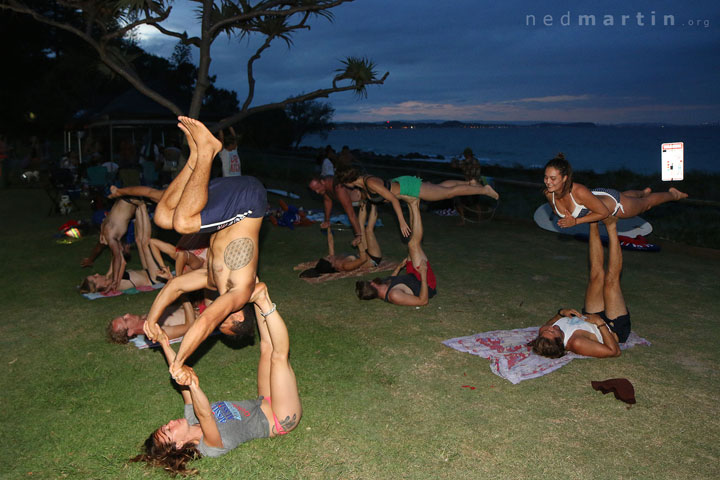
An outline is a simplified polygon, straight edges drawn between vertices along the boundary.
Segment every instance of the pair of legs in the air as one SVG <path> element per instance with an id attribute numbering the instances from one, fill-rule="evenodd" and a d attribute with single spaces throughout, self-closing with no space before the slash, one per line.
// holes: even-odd
<path id="1" fill-rule="evenodd" d="M 173 229 L 182 234 L 199 232 L 201 225 L 201 212 L 207 203 L 212 161 L 222 148 L 222 143 L 208 131 L 199 121 L 185 117 L 179 117 L 178 127 L 185 133 L 190 145 L 190 155 L 184 167 L 167 188 L 157 206 L 154 219 L 156 224 L 162 228 Z"/>
<path id="2" fill-rule="evenodd" d="M 419 199 L 414 197 L 404 196 L 397 197 L 405 201 L 409 208 L 410 225 L 412 230 L 411 236 L 408 242 L 408 257 L 411 261 L 413 266 L 417 267 L 423 262 L 427 262 L 427 257 L 424 252 L 421 245 L 423 234 L 423 227 L 419 207 Z"/>
<path id="3" fill-rule="evenodd" d="M 617 233 L 617 219 L 611 216 L 604 222 L 608 232 L 608 259 L 607 270 L 604 266 L 604 253 L 597 222 L 590 223 L 589 252 L 590 275 L 585 297 L 585 311 L 589 313 L 599 313 L 604 311 L 607 319 L 614 319 L 628 313 L 627 307 L 621 290 L 620 281 L 623 262 L 620 244 Z"/>
<path id="4" fill-rule="evenodd" d="M 263 396 L 267 399 L 271 399 L 267 406 L 272 411 L 270 416 L 274 415 L 283 431 L 288 432 L 296 427 L 302 415 L 302 408 L 294 372 L 289 361 L 289 350 L 290 346 L 288 330 L 279 312 L 270 299 L 266 285 L 258 282 L 251 298 L 255 305 L 258 329 L 260 334 L 260 359 L 258 367 L 258 394 Z M 273 436 L 279 433 L 275 421 L 270 421 L 270 428 Z M 265 402 L 263 402 L 263 409 L 267 412 Z"/>

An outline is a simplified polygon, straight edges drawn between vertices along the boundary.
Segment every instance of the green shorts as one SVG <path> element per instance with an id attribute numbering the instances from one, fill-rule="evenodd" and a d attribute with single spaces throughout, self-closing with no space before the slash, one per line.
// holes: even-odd
<path id="1" fill-rule="evenodd" d="M 419 198 L 422 181 L 422 179 L 418 177 L 412 176 L 402 176 L 391 179 L 391 181 L 400 184 L 400 195 L 405 195 L 417 198 Z"/>

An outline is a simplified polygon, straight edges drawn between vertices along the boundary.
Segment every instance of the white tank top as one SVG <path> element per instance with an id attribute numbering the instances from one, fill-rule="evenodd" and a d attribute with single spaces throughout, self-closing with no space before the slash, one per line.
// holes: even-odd
<path id="1" fill-rule="evenodd" d="M 582 317 L 563 317 L 555 322 L 553 325 L 558 326 L 563 331 L 564 335 L 563 341 L 565 346 L 576 331 L 581 330 L 594 334 L 598 342 L 602 344 L 603 343 L 602 336 L 597 326 L 591 323 L 586 322 Z"/>

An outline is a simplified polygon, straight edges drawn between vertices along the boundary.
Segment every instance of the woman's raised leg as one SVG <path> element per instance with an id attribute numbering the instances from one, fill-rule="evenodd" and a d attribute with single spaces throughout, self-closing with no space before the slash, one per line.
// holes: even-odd
<path id="1" fill-rule="evenodd" d="M 451 186 L 443 186 L 443 184 L 434 184 L 427 182 L 422 182 L 420 190 L 419 198 L 426 201 L 438 201 L 453 198 L 458 196 L 473 195 L 483 195 L 488 196 L 497 200 L 499 196 L 495 190 L 489 185 L 470 184 L 470 182 L 450 181 L 445 182 L 461 182 Z"/>
<path id="2" fill-rule="evenodd" d="M 605 275 L 604 264 L 604 253 L 597 222 L 590 223 L 588 256 L 589 262 L 589 277 L 586 291 L 584 308 L 587 313 L 599 313 L 605 310 L 604 296 L 603 291 Z"/>
<path id="3" fill-rule="evenodd" d="M 605 310 L 607 318 L 614 319 L 620 316 L 628 313 L 626 305 L 620 284 L 620 280 L 623 262 L 621 248 L 617 233 L 617 220 L 609 216 L 605 223 L 608 233 L 609 238 L 608 243 L 608 266 L 604 281 L 604 294 Z"/>
<path id="4" fill-rule="evenodd" d="M 620 202 L 623 206 L 624 211 L 620 210 L 615 214 L 619 218 L 630 218 L 636 216 L 645 212 L 656 206 L 673 201 L 677 201 L 688 197 L 688 194 L 680 191 L 673 187 L 666 192 L 653 192 L 641 197 L 633 196 L 638 191 L 630 191 L 630 195 L 627 195 L 625 191 L 620 194 Z"/>
<path id="5" fill-rule="evenodd" d="M 261 358 L 258 370 L 258 388 L 259 394 L 272 397 L 271 408 L 281 427 L 285 432 L 289 432 L 297 426 L 302 415 L 302 408 L 294 372 L 289 361 L 289 336 L 285 323 L 270 299 L 265 283 L 258 283 L 250 300 L 256 304 L 257 320 L 261 338 Z M 275 425 L 271 425 L 271 430 L 276 434 L 278 433 Z M 269 392 L 267 393 L 269 383 Z"/>

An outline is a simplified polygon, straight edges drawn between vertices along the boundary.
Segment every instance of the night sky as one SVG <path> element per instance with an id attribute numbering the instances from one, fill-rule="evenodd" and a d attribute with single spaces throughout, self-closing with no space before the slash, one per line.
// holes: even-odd
<path id="1" fill-rule="evenodd" d="M 278 40 L 255 65 L 257 84 L 254 105 L 281 100 L 289 96 L 329 86 L 342 57 L 366 56 L 376 63 L 378 75 L 391 72 L 384 86 L 369 86 L 367 99 L 345 92 L 328 98 L 336 110 L 335 121 L 434 120 L 497 121 L 585 121 L 603 123 L 657 122 L 691 124 L 720 121 L 720 3 L 716 1 L 556 1 L 552 2 L 461 0 L 434 2 L 402 0 L 357 0 L 334 9 L 334 22 L 321 18 L 311 19 L 312 30 L 296 32 L 291 49 Z M 217 85 L 237 91 L 242 104 L 246 90 L 245 65 L 257 42 L 222 36 L 213 44 L 211 73 L 218 75 Z M 188 1 L 177 1 L 168 25 L 192 33 L 196 22 Z M 145 29 L 138 32 L 143 48 L 169 58 L 176 41 L 162 40 Z M 595 15 L 595 27 L 583 23 L 581 15 Z"/>

